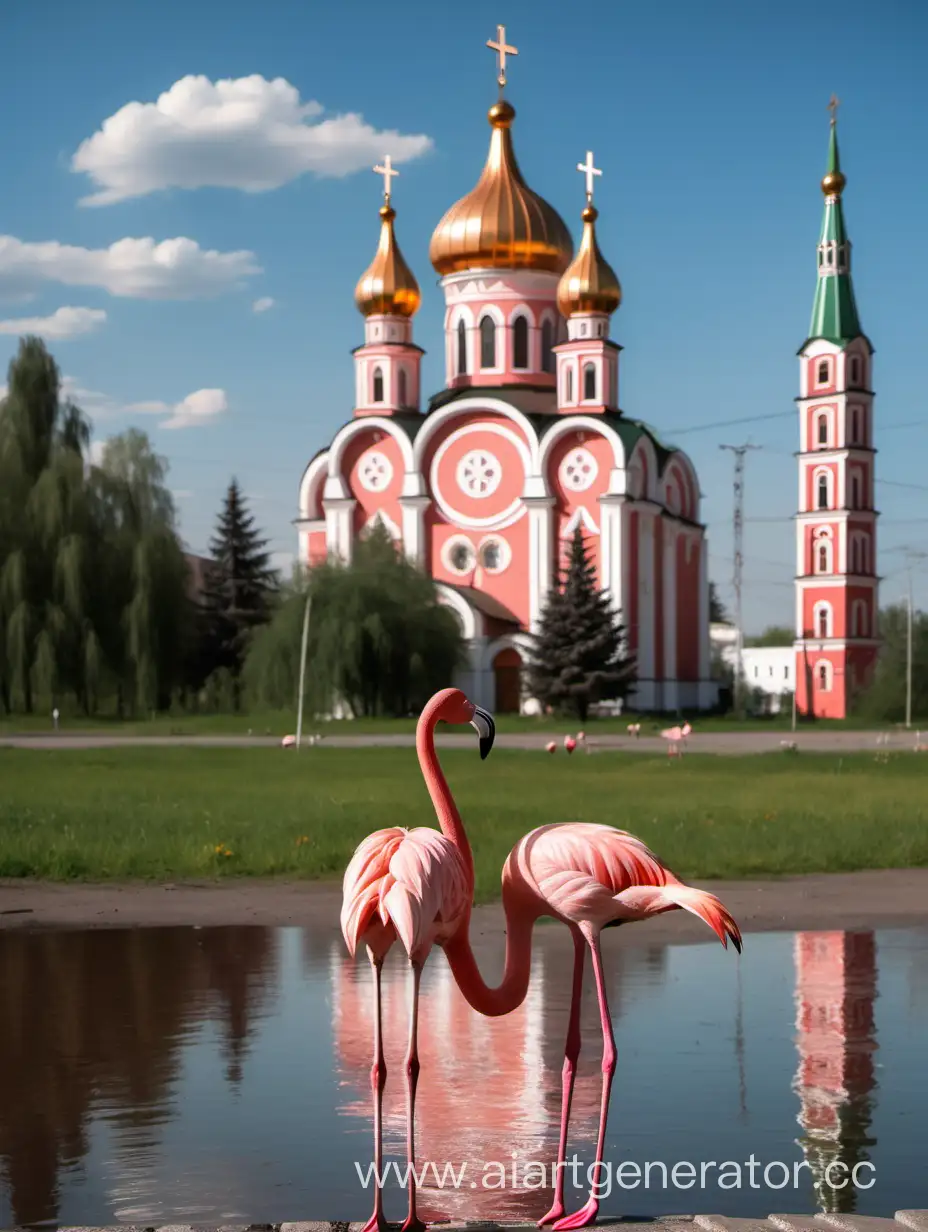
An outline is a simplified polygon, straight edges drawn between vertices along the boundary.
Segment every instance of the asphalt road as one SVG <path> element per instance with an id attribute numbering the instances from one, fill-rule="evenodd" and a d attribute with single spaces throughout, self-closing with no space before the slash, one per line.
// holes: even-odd
<path id="1" fill-rule="evenodd" d="M 754 731 L 693 733 L 686 743 L 684 752 L 729 755 L 744 755 L 780 751 L 785 743 L 794 741 L 800 751 L 817 752 L 905 751 L 928 750 L 928 733 L 898 731 L 882 735 L 872 731 L 820 731 L 806 730 L 795 733 Z M 72 750 L 129 747 L 192 747 L 215 748 L 280 747 L 280 738 L 265 736 L 210 735 L 194 736 L 121 736 L 104 733 L 0 735 L 0 746 L 42 750 L 67 749 Z M 413 747 L 415 742 L 413 734 L 325 735 L 320 746 L 304 746 L 303 752 L 310 756 L 318 748 Z M 634 737 L 603 734 L 588 742 L 589 752 L 665 753 L 668 744 L 660 737 Z M 542 750 L 549 740 L 562 741 L 551 733 L 512 733 L 497 735 L 496 748 Z M 436 736 L 436 746 L 448 748 L 469 748 L 476 742 L 473 736 L 463 733 Z"/>

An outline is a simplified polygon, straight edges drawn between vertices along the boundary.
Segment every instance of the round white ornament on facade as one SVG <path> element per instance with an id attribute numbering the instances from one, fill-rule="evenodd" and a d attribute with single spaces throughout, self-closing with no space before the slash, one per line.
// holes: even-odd
<path id="1" fill-rule="evenodd" d="M 457 483 L 462 492 L 475 499 L 483 499 L 492 495 L 499 486 L 502 476 L 502 467 L 495 455 L 483 449 L 470 451 L 461 458 L 456 470 Z"/>
<path id="2" fill-rule="evenodd" d="M 393 477 L 393 468 L 391 463 L 385 455 L 377 451 L 372 451 L 364 456 L 361 462 L 359 470 L 359 482 L 364 489 L 370 492 L 382 492 L 388 487 Z"/>
<path id="3" fill-rule="evenodd" d="M 591 452 L 584 448 L 577 448 L 570 451 L 562 460 L 559 470 L 559 478 L 563 487 L 568 490 L 578 492 L 588 490 L 595 481 L 598 473 L 598 467 L 595 459 Z"/>
<path id="4" fill-rule="evenodd" d="M 507 568 L 511 561 L 512 555 L 508 542 L 504 539 L 494 536 L 484 540 L 480 546 L 479 555 L 480 564 L 487 572 L 498 573 Z"/>

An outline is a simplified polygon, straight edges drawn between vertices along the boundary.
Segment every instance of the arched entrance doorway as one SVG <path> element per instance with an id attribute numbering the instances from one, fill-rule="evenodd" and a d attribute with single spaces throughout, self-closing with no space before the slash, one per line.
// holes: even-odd
<path id="1" fill-rule="evenodd" d="M 510 646 L 499 651 L 493 660 L 493 669 L 495 685 L 495 713 L 519 713 L 521 698 L 521 675 L 522 661 L 518 651 Z"/>

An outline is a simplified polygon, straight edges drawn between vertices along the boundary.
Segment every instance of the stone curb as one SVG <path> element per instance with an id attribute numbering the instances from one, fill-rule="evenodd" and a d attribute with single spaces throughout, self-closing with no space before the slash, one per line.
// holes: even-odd
<path id="1" fill-rule="evenodd" d="M 613 1219 L 600 1219 L 595 1226 L 598 1232 L 629 1232 L 637 1228 L 654 1232 L 679 1232 L 680 1224 L 691 1224 L 705 1232 L 862 1232 L 928 1232 L 928 1210 L 898 1210 L 893 1218 L 835 1214 L 772 1214 L 766 1218 L 739 1218 L 716 1215 L 679 1215 L 650 1218 L 630 1216 Z M 165 1225 L 59 1226 L 53 1232 L 359 1232 L 364 1224 L 332 1221 L 308 1221 L 273 1224 L 223 1225 L 207 1224 Z M 535 1225 L 526 1223 L 498 1223 L 490 1221 L 469 1221 L 454 1223 L 450 1221 L 428 1225 L 441 1227 L 442 1232 L 535 1232 Z M 10 1228 L 0 1232 L 26 1232 L 26 1229 Z"/>

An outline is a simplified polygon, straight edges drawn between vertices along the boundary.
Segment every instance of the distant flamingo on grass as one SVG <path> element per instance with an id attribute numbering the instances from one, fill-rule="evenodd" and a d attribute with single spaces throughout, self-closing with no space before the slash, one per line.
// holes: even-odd
<path id="1" fill-rule="evenodd" d="M 374 1008 L 374 1054 L 371 1077 L 374 1106 L 374 1161 L 378 1177 L 382 1168 L 382 1111 L 386 1072 L 381 1026 L 381 977 L 384 958 L 397 939 L 404 947 L 412 970 L 412 988 L 409 1040 L 406 1062 L 407 1102 L 407 1150 L 410 1165 L 408 1211 L 403 1232 L 423 1232 L 425 1226 L 416 1212 L 416 1184 L 411 1169 L 415 1162 L 415 1101 L 419 1070 L 417 1045 L 420 974 L 433 945 L 444 945 L 467 918 L 473 889 L 473 866 L 455 842 L 430 827 L 408 829 L 393 827 L 371 833 L 357 848 L 344 874 L 341 922 L 343 936 L 352 957 L 362 944 L 366 947 L 373 974 Z M 469 718 L 481 736 L 481 755 L 485 757 L 493 743 L 493 718 L 472 706 Z M 364 1226 L 364 1232 L 387 1232 L 380 1185 L 375 1183 L 373 1214 Z"/>
<path id="2" fill-rule="evenodd" d="M 463 859 L 468 889 L 463 913 L 443 945 L 457 983 L 471 1006 L 486 1016 L 505 1015 L 521 1005 L 527 993 L 531 967 L 531 943 L 534 924 L 541 916 L 552 916 L 570 927 L 575 953 L 571 1003 L 562 1077 L 562 1108 L 554 1204 L 538 1224 L 553 1224 L 555 1231 L 585 1227 L 596 1219 L 600 1205 L 594 1187 L 584 1208 L 565 1217 L 564 1178 L 569 1117 L 580 1044 L 580 1006 L 585 952 L 590 950 L 599 1003 L 603 1041 L 603 1082 L 596 1162 L 602 1164 L 611 1088 L 616 1066 L 616 1049 L 604 978 L 600 941 L 601 930 L 677 909 L 684 909 L 706 921 L 726 947 L 729 937 L 741 952 L 741 934 L 734 919 L 715 895 L 684 885 L 637 837 L 607 825 L 576 823 L 542 825 L 521 839 L 509 855 L 502 871 L 502 898 L 506 921 L 506 950 L 503 980 L 497 988 L 488 987 L 481 976 L 468 938 L 475 868 L 464 825 L 435 753 L 434 734 L 438 722 L 475 725 L 481 732 L 481 756 L 486 756 L 493 744 L 493 721 L 455 688 L 437 692 L 425 707 L 417 725 L 417 755 L 442 833 Z"/>
<path id="3" fill-rule="evenodd" d="M 668 756 L 680 756 L 682 751 L 681 746 L 684 745 L 688 737 L 693 730 L 688 722 L 680 726 L 678 725 L 662 731 L 661 736 L 668 741 Z"/>

